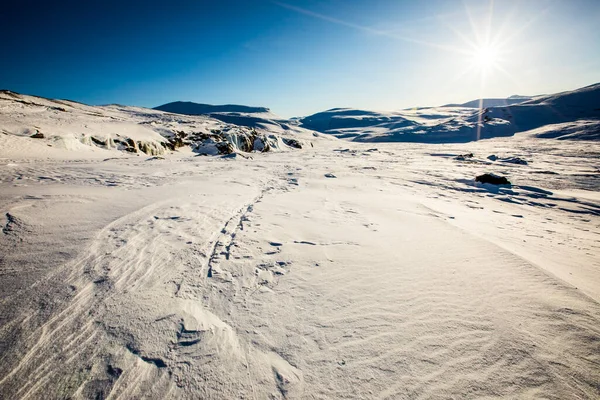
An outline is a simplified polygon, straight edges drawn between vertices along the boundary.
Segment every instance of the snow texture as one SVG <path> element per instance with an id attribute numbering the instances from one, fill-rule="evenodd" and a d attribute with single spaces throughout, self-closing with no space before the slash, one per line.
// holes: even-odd
<path id="1" fill-rule="evenodd" d="M 0 397 L 8 399 L 160 399 L 499 398 L 596 399 L 600 397 L 600 144 L 578 134 L 598 127 L 588 111 L 598 106 L 550 97 L 519 106 L 546 123 L 518 135 L 466 143 L 364 143 L 342 140 L 294 126 L 267 129 L 227 124 L 213 118 L 114 105 L 98 107 L 2 92 L 0 99 L 0 343 Z M 400 112 L 380 123 L 397 126 L 354 138 L 403 137 L 392 129 L 423 129 L 440 138 L 457 125 L 454 138 L 465 138 L 474 110 L 452 108 Z M 338 110 L 312 118 L 312 125 L 335 119 L 333 130 L 357 132 L 384 118 L 379 114 Z M 559 122 L 540 111 L 547 105 L 585 110 L 585 122 Z M 227 158 L 198 156 L 208 145 L 233 147 Z M 474 179 L 485 173 L 508 177 L 511 185 L 481 184 Z M 496 122 L 497 129 L 513 127 L 513 121 Z M 579 135 L 577 140 L 555 140 L 566 135 Z M 520 121 L 526 111 L 513 111 Z M 263 152 L 267 146 L 282 150 Z"/>

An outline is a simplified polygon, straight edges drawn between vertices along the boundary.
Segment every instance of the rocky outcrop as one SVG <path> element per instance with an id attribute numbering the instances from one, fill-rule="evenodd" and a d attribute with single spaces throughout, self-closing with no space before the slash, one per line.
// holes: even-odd
<path id="1" fill-rule="evenodd" d="M 302 144 L 299 140 L 283 138 L 276 135 L 268 135 L 262 134 L 254 129 L 249 130 L 239 127 L 219 129 L 214 129 L 209 132 L 193 132 L 188 134 L 178 133 L 175 137 L 169 138 L 169 142 L 174 149 L 174 143 L 184 145 L 189 144 L 194 152 L 203 155 L 224 155 L 236 152 L 248 153 L 257 152 L 265 153 L 275 150 L 280 150 L 285 147 L 298 149 L 302 149 Z"/>

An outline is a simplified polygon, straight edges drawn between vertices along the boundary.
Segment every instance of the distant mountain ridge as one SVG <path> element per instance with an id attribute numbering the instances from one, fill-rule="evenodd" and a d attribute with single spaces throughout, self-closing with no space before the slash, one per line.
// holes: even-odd
<path id="1" fill-rule="evenodd" d="M 506 99 L 492 99 L 474 100 L 468 103 L 438 107 L 407 109 L 395 112 L 379 112 L 346 108 L 335 108 L 297 119 L 298 126 L 346 139 L 361 142 L 408 142 L 431 143 L 461 143 L 497 137 L 506 137 L 536 129 L 532 134 L 538 137 L 576 140 L 600 140 L 600 84 L 594 84 L 580 89 L 548 95 L 532 96 L 512 96 Z"/>
<path id="2" fill-rule="evenodd" d="M 254 128 L 268 129 L 280 132 L 290 130 L 290 121 L 282 118 L 272 113 L 270 109 L 266 107 L 260 107 L 230 104 L 224 105 L 213 105 L 190 102 L 177 101 L 177 102 L 168 103 L 154 108 L 155 110 L 186 115 L 201 115 L 210 117 L 216 119 L 225 123 Z"/>
<path id="3" fill-rule="evenodd" d="M 478 108 L 499 107 L 520 104 L 531 100 L 535 97 L 527 96 L 514 95 L 507 98 L 491 98 L 477 99 L 469 101 L 465 103 L 459 104 L 447 104 L 441 107 L 455 107 Z"/>
<path id="4" fill-rule="evenodd" d="M 193 115 L 209 115 L 215 113 L 270 113 L 270 109 L 263 107 L 257 107 L 231 104 L 223 105 L 214 105 L 190 102 L 176 101 L 153 108 L 156 110 L 180 114 Z"/>

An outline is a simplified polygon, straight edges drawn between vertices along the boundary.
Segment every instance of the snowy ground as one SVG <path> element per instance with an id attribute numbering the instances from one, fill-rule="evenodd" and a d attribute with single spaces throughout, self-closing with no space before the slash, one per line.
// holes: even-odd
<path id="1" fill-rule="evenodd" d="M 383 398 L 598 398 L 600 394 L 600 144 L 539 139 L 526 136 L 453 145 L 358 143 L 315 137 L 314 146 L 298 151 L 256 154 L 252 159 L 195 156 L 191 153 L 166 154 L 163 159 L 101 149 L 75 157 L 57 153 L 19 153 L 6 134 L 0 140 L 0 213 L 5 219 L 0 237 L 0 397 L 8 399 L 117 398 Z M 501 188 L 474 183 L 474 177 L 486 171 L 506 175 L 514 186 Z M 527 165 L 502 161 L 512 156 L 527 160 Z M 455 155 L 474 153 L 460 162 Z M 24 137 L 21 143 L 41 143 Z"/>

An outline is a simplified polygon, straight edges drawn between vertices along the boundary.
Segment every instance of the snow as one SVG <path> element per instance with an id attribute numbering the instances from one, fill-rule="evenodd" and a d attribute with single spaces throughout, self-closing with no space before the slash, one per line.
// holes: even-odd
<path id="1" fill-rule="evenodd" d="M 471 101 L 462 105 L 415 109 L 396 112 L 381 112 L 338 108 L 315 114 L 299 119 L 299 126 L 359 142 L 406 142 L 429 143 L 463 143 L 483 139 L 512 136 L 519 133 L 536 129 L 549 129 L 548 126 L 565 123 L 572 124 L 576 129 L 573 135 L 563 134 L 561 139 L 580 140 L 595 140 L 598 136 L 597 124 L 600 119 L 600 83 L 583 88 L 552 95 L 529 98 L 518 97 L 506 102 L 505 106 L 490 100 L 482 108 L 474 107 Z M 557 137 L 562 134 L 543 131 L 537 131 L 532 134 L 544 137 Z"/>
<path id="2" fill-rule="evenodd" d="M 519 104 L 533 99 L 533 97 L 515 95 L 507 98 L 489 98 L 472 100 L 461 104 L 448 104 L 443 107 L 457 107 L 478 108 L 499 107 L 503 106 L 507 106 L 515 104 Z"/>
<path id="3" fill-rule="evenodd" d="M 125 151 L 150 155 L 163 155 L 170 150 L 188 146 L 202 154 L 220 154 L 214 143 L 225 142 L 230 143 L 232 148 L 227 151 L 251 152 L 256 137 L 271 146 L 260 145 L 258 150 L 288 151 L 290 147 L 286 145 L 282 135 L 293 137 L 308 146 L 314 134 L 299 127 L 276 126 L 270 123 L 256 124 L 250 129 L 204 116 L 186 116 L 148 109 L 115 105 L 96 107 L 60 100 L 52 100 L 0 90 L 0 140 L 3 145 L 4 155 L 18 157 L 27 154 L 32 158 L 81 156 L 102 158 L 116 155 L 114 150 Z"/>
<path id="4" fill-rule="evenodd" d="M 214 105 L 202 104 L 191 102 L 173 102 L 156 107 L 154 109 L 174 113 L 188 115 L 204 115 L 226 123 L 253 128 L 260 128 L 267 129 L 273 132 L 289 131 L 291 129 L 286 120 L 275 114 L 270 109 L 263 107 L 253 107 L 238 105 Z"/>
<path id="5" fill-rule="evenodd" d="M 598 398 L 600 394 L 600 235 L 600 146 L 597 141 L 553 139 L 564 128 L 569 134 L 595 126 L 594 118 L 544 126 L 518 135 L 465 143 L 362 143 L 314 133 L 294 125 L 269 129 L 231 125 L 207 116 L 187 116 L 134 107 L 112 106 L 94 107 L 2 92 L 0 98 L 0 234 L 0 392 L 3 398 L 173 398 L 438 398 L 481 397 Z M 443 123 L 447 134 L 461 135 L 476 115 L 464 108 L 403 110 L 383 124 L 430 127 Z M 164 150 L 160 156 L 94 144 L 90 138 L 121 138 L 160 145 Z M 198 145 L 225 138 L 236 146 L 235 158 L 199 157 Z M 484 172 L 507 177 L 512 184 L 499 186 L 474 182 Z M 191 143 L 172 151 L 158 143 L 181 133 Z M 252 153 L 240 150 L 245 135 L 253 135 Z M 350 112 L 351 122 L 363 116 L 380 118 L 380 114 Z M 200 134 L 211 136 L 202 143 L 191 139 Z M 367 135 L 388 136 L 384 127 Z M 305 145 L 300 150 L 290 145 L 293 138 Z M 349 133 L 377 128 L 362 125 Z M 30 138 L 37 130 L 46 136 L 42 139 Z M 261 152 L 266 143 L 276 151 Z"/>

